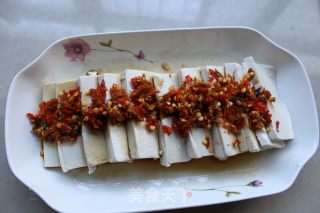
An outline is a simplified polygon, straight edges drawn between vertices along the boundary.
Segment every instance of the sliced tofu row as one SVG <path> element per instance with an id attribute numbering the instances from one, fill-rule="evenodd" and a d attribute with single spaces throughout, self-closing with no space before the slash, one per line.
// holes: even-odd
<path id="1" fill-rule="evenodd" d="M 239 81 L 249 68 L 253 68 L 256 74 L 255 87 L 264 86 L 276 97 L 277 101 L 269 109 L 273 117 L 273 121 L 269 133 L 265 129 L 255 132 L 250 129 L 246 117 L 246 125 L 239 135 L 235 135 L 230 133 L 220 125 L 213 125 L 211 130 L 193 127 L 185 140 L 175 132 L 169 135 L 162 131 L 162 125 L 172 126 L 172 117 L 165 117 L 160 120 L 159 128 L 155 131 L 151 132 L 145 128 L 145 121 L 130 120 L 124 124 L 113 126 L 108 122 L 104 132 L 92 132 L 82 126 L 82 136 L 76 143 L 72 144 L 67 142 L 63 143 L 58 142 L 58 146 L 48 143 L 44 143 L 44 167 L 61 167 L 64 172 L 76 168 L 88 166 L 90 174 L 95 170 L 95 166 L 108 162 L 130 162 L 134 159 L 159 158 L 162 165 L 169 166 L 173 163 L 185 162 L 195 158 L 199 158 L 212 155 L 221 160 L 225 159 L 243 152 L 256 152 L 270 148 L 279 148 L 284 146 L 284 140 L 288 140 L 294 137 L 290 115 L 286 107 L 279 98 L 275 82 L 275 77 L 272 67 L 258 64 L 250 57 L 245 59 L 242 65 L 234 63 L 228 63 L 223 66 L 210 66 L 198 68 L 185 68 L 180 70 L 177 75 L 173 74 L 163 74 L 137 70 L 127 70 L 121 74 L 115 74 L 107 73 L 100 76 L 93 75 L 79 77 L 79 84 L 82 94 L 83 111 L 92 102 L 86 94 L 90 88 L 95 88 L 103 79 L 107 88 L 111 88 L 113 84 L 122 84 L 129 95 L 133 90 L 130 80 L 135 77 L 145 75 L 147 79 L 153 81 L 159 92 L 158 97 L 168 92 L 171 86 L 177 87 L 181 85 L 186 76 L 199 79 L 207 82 L 210 75 L 209 70 L 216 70 L 222 74 L 226 73 L 234 76 Z M 44 87 L 44 100 L 50 99 L 64 90 L 70 90 L 77 87 L 77 81 L 70 81 Z M 210 138 L 210 145 L 209 149 L 202 143 L 205 138 Z M 240 140 L 240 147 L 233 146 L 234 140 Z M 106 101 L 111 98 L 108 91 Z M 277 121 L 281 123 L 277 132 Z"/>
<path id="2" fill-rule="evenodd" d="M 264 149 L 273 148 L 280 148 L 285 146 L 284 140 L 289 140 L 294 138 L 293 126 L 292 125 L 291 117 L 285 104 L 281 100 L 277 89 L 275 77 L 275 72 L 273 67 L 265 65 L 258 64 L 254 61 L 252 57 L 248 57 L 244 59 L 243 66 L 245 71 L 251 68 L 255 71 L 255 76 L 254 83 L 256 87 L 264 87 L 271 92 L 271 93 L 277 100 L 269 106 L 269 110 L 272 116 L 272 122 L 268 131 L 265 129 L 260 132 L 256 132 L 259 141 L 261 145 Z M 266 139 L 268 135 L 269 140 Z"/>
<path id="3" fill-rule="evenodd" d="M 187 139 L 187 151 L 190 158 L 199 158 L 207 156 L 212 156 L 213 154 L 212 140 L 210 131 L 208 129 L 196 127 L 193 127 L 188 134 Z M 201 80 L 200 69 L 201 68 L 185 68 L 180 70 L 178 74 L 178 78 L 179 86 L 181 85 L 187 76 L 190 76 L 191 78 Z M 209 147 L 207 148 L 203 141 L 209 139 Z"/>
<path id="4" fill-rule="evenodd" d="M 226 63 L 225 66 L 225 70 L 227 75 L 234 76 L 235 78 L 235 80 L 240 81 L 242 77 L 242 76 L 237 75 L 237 73 L 242 72 L 242 68 L 240 64 L 234 63 Z M 237 151 L 239 151 L 239 153 L 245 152 L 249 151 L 248 146 L 248 142 L 245 136 L 245 130 L 243 129 L 236 137 L 240 142 L 239 148 L 237 148 Z M 251 144 L 251 141 L 250 142 Z"/>
<path id="5" fill-rule="evenodd" d="M 156 159 L 160 157 L 159 152 L 158 137 L 157 130 L 153 131 L 148 131 L 145 127 L 145 121 L 137 121 L 132 119 L 132 120 L 127 121 L 126 125 L 127 129 L 129 149 L 130 151 L 130 155 L 132 159 L 141 159 L 152 158 Z M 125 89 L 129 95 L 133 90 L 132 84 L 131 83 L 131 79 L 135 77 L 141 76 L 145 73 L 146 79 L 151 80 L 151 73 L 149 72 L 138 70 L 127 70 L 122 73 L 122 85 Z"/>
<path id="6" fill-rule="evenodd" d="M 80 136 L 75 143 L 67 142 L 69 141 L 54 143 L 44 141 L 43 145 L 44 157 L 44 167 L 61 167 L 64 173 L 73 169 L 87 166 L 87 165 L 83 148 L 82 138 Z M 43 89 L 43 100 L 46 101 L 56 97 L 58 98 L 58 94 L 65 90 L 69 90 L 77 88 L 77 81 L 67 81 L 67 82 L 55 84 L 46 85 Z"/>
<path id="7" fill-rule="evenodd" d="M 126 128 L 124 122 L 123 124 L 115 125 L 111 125 L 110 120 L 109 121 L 108 119 L 106 128 L 104 130 L 104 134 L 108 152 L 109 161 L 110 163 L 119 162 L 130 162 L 132 161 L 129 154 L 128 139 Z M 116 84 L 120 85 L 121 83 L 121 78 L 120 74 L 106 73 L 105 74 L 98 76 L 98 81 L 99 85 L 102 81 L 104 81 L 107 88 L 108 89 L 110 88 L 114 85 L 112 84 Z M 109 92 L 107 91 L 106 97 L 106 101 L 110 99 L 111 97 Z"/>
<path id="8" fill-rule="evenodd" d="M 44 141 L 43 143 L 44 163 L 44 167 L 60 167 L 60 163 L 58 153 L 58 148 L 57 143 L 53 143 Z M 45 85 L 43 88 L 43 101 L 48 101 L 51 99 L 56 97 L 56 84 L 48 84 L 50 85 Z"/>
<path id="9" fill-rule="evenodd" d="M 279 143 L 281 144 L 274 143 L 271 141 L 269 137 L 265 128 L 262 129 L 258 130 L 255 131 L 255 133 L 256 137 L 260 145 L 262 150 L 274 148 L 280 148 L 284 146 L 284 143 L 282 142 Z M 242 65 L 243 69 L 243 74 L 248 71 L 249 67 L 248 67 L 247 63 L 244 62 Z"/>
<path id="10" fill-rule="evenodd" d="M 108 161 L 108 156 L 105 138 L 104 134 L 101 130 L 92 131 L 82 124 L 82 137 L 85 155 L 89 171 L 89 175 L 95 171 L 97 165 L 105 163 Z M 91 97 L 87 94 L 91 88 L 96 88 L 98 83 L 97 75 L 91 75 L 87 76 L 81 76 L 79 79 L 79 83 L 81 94 L 81 101 L 82 107 L 83 113 L 91 103 Z"/>
<path id="11" fill-rule="evenodd" d="M 129 154 L 127 140 L 127 134 L 124 125 L 115 126 L 111 126 L 109 122 L 105 131 L 89 131 L 83 124 L 82 129 L 82 137 L 79 137 L 75 143 L 66 142 L 51 143 L 43 142 L 44 156 L 44 167 L 61 167 L 64 172 L 74 169 L 88 166 L 89 174 L 93 173 L 95 171 L 96 165 L 102 164 L 108 162 L 120 162 L 131 161 Z M 88 76 L 81 76 L 78 81 L 69 81 L 57 84 L 46 85 L 43 89 L 43 100 L 48 100 L 52 98 L 57 97 L 59 93 L 77 88 L 79 84 L 81 92 L 81 98 L 83 109 L 84 110 L 91 104 L 91 98 L 87 94 L 90 88 L 97 88 L 98 76 L 94 75 Z M 120 74 L 105 74 L 99 77 L 99 81 L 105 80 L 107 87 L 111 87 L 114 83 L 120 83 Z"/>
<path id="12" fill-rule="evenodd" d="M 224 128 L 220 125 L 217 125 L 212 127 L 212 137 L 214 138 L 213 143 L 214 147 L 216 147 L 215 154 L 215 156 L 222 160 L 227 158 L 227 157 L 236 155 L 240 153 L 248 151 L 248 148 L 246 140 L 243 131 L 237 136 L 229 132 Z M 236 65 L 238 64 L 226 64 L 225 68 L 220 66 L 208 66 L 204 68 L 201 68 L 201 73 L 204 80 L 207 81 L 210 76 L 210 70 L 215 70 L 224 75 L 224 70 L 227 73 L 232 75 L 232 73 L 239 69 L 241 69 L 242 68 Z M 241 142 L 240 143 L 239 147 L 234 146 L 233 144 L 235 140 L 239 140 Z"/>
<path id="13" fill-rule="evenodd" d="M 174 130 L 171 134 L 167 134 L 162 131 L 162 126 L 165 125 L 171 127 L 172 123 L 173 117 L 164 117 L 160 116 L 159 138 L 160 152 L 162 154 L 160 162 L 163 166 L 169 166 L 174 163 L 178 163 L 190 161 L 191 157 L 188 156 L 187 151 L 187 146 L 185 140 Z M 158 97 L 163 95 L 169 91 L 170 87 L 178 88 L 177 75 L 175 74 L 167 75 L 169 74 L 152 73 L 152 79 L 156 88 L 159 92 Z"/>
<path id="14" fill-rule="evenodd" d="M 254 131 L 249 128 L 249 123 L 247 115 L 245 115 L 245 125 L 241 134 L 244 134 L 244 139 L 246 142 L 248 149 L 249 152 L 258 152 L 262 150 L 262 149 L 256 136 Z M 235 80 L 240 81 L 243 77 L 245 74 L 245 72 L 243 68 L 238 64 L 236 64 L 237 68 L 233 76 L 237 79 Z M 227 67 L 227 64 L 226 65 Z"/>
<path id="15" fill-rule="evenodd" d="M 208 66 L 204 68 L 200 68 L 201 75 L 203 80 L 206 82 L 210 75 L 208 70 L 216 70 L 222 74 L 226 73 L 232 75 L 239 81 L 249 68 L 253 68 L 256 72 L 256 80 L 253 82 L 259 82 L 254 85 L 257 87 L 263 86 L 271 92 L 276 97 L 277 101 L 269 109 L 273 117 L 270 131 L 268 132 L 264 129 L 254 132 L 249 127 L 247 117 L 246 120 L 246 125 L 239 135 L 234 135 L 229 133 L 219 125 L 212 127 L 211 134 L 214 150 L 214 156 L 222 160 L 227 158 L 228 156 L 232 156 L 246 151 L 253 152 L 258 152 L 264 149 L 275 148 L 280 148 L 284 146 L 284 140 L 289 140 L 294 138 L 291 118 L 285 105 L 280 100 L 276 86 L 274 68 L 266 65 L 255 64 L 251 56 L 245 59 L 242 67 L 236 63 L 226 63 L 224 67 L 218 66 Z M 179 72 L 187 72 L 192 77 L 199 77 L 194 72 L 198 72 L 198 68 L 189 68 L 187 69 L 183 69 Z M 240 147 L 238 148 L 233 146 L 232 143 L 236 138 L 240 141 Z M 277 120 L 281 125 L 277 131 Z M 189 73 L 192 69 L 193 73 Z"/>
<path id="16" fill-rule="evenodd" d="M 76 141 L 77 142 L 72 143 L 68 141 L 62 142 L 58 141 L 58 152 L 60 163 L 61 169 L 62 167 L 63 172 L 66 172 L 73 169 L 87 166 L 82 138 L 83 137 L 78 137 Z M 58 95 L 64 91 L 67 91 L 75 89 L 78 87 L 77 82 L 76 80 L 72 81 L 69 81 L 57 84 L 56 87 L 56 95 L 58 99 Z"/>

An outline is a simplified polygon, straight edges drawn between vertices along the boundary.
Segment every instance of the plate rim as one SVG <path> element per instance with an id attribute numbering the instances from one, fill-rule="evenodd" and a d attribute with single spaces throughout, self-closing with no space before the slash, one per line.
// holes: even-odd
<path id="1" fill-rule="evenodd" d="M 298 62 L 302 69 L 304 75 L 307 80 L 307 85 L 312 97 L 312 109 L 318 119 L 318 114 L 314 94 L 308 74 L 300 58 L 299 58 L 290 51 L 282 47 L 258 30 L 251 27 L 243 26 L 214 26 L 212 27 L 201 27 L 179 28 L 165 28 L 145 30 L 124 31 L 102 32 L 98 33 L 82 34 L 75 35 L 64 37 L 53 42 L 36 58 L 30 63 L 23 68 L 15 75 L 10 84 L 6 101 L 5 122 L 5 145 L 6 155 L 10 169 L 16 178 L 22 182 L 26 186 L 33 191 L 49 206 L 53 209 L 60 212 L 65 212 L 64 209 L 57 205 L 44 195 L 41 190 L 32 188 L 17 172 L 12 162 L 11 156 L 9 153 L 9 149 L 10 145 L 8 136 L 9 134 L 8 120 L 9 112 L 12 96 L 12 85 L 20 75 L 35 64 L 54 46 L 62 41 L 73 38 L 102 35 L 116 35 L 136 33 L 161 32 L 184 31 L 209 30 L 220 30 L 218 29 L 226 30 L 230 29 L 237 30 L 245 30 L 250 31 L 261 37 L 270 44 L 288 54 L 294 58 Z M 216 203 L 208 202 L 198 203 L 200 204 L 186 203 L 172 207 L 167 207 L 163 206 L 159 207 L 150 207 L 143 210 L 144 211 L 153 211 L 174 209 L 195 207 L 225 203 L 261 197 L 280 193 L 287 190 L 292 186 L 304 166 L 315 154 L 319 145 L 319 122 L 316 118 L 315 123 L 316 127 L 315 140 L 316 141 L 313 145 L 312 153 L 297 167 L 294 174 L 286 184 L 276 190 L 263 194 L 264 195 L 251 196 L 218 202 Z M 135 210 L 129 210 L 126 212 L 135 212 Z"/>

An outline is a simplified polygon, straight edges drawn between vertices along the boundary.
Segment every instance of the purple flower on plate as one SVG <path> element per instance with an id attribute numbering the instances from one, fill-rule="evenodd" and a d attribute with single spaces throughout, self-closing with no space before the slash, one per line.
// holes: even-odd
<path id="1" fill-rule="evenodd" d="M 145 59 L 145 55 L 143 51 L 141 50 L 140 49 L 139 53 L 134 55 L 139 61 Z"/>
<path id="2" fill-rule="evenodd" d="M 78 58 L 80 61 L 84 61 L 85 57 L 91 50 L 91 48 L 89 44 L 83 40 L 81 39 L 72 39 L 66 43 L 63 44 L 63 46 L 65 50 L 65 56 L 71 58 L 71 61 L 76 61 Z"/>
<path id="3" fill-rule="evenodd" d="M 247 184 L 247 186 L 258 187 L 262 186 L 263 182 L 259 180 L 255 180 Z"/>

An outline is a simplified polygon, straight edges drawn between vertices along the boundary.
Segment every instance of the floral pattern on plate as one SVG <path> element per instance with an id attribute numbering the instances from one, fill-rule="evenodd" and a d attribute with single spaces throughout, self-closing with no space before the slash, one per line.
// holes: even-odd
<path id="1" fill-rule="evenodd" d="M 226 197 L 231 197 L 233 195 L 238 195 L 242 193 L 238 191 L 234 191 L 224 190 L 225 188 L 229 188 L 234 187 L 232 188 L 239 187 L 259 187 L 263 186 L 263 182 L 259 180 L 255 180 L 250 182 L 249 183 L 244 185 L 228 186 L 217 187 L 205 189 L 201 189 L 187 188 L 186 189 L 194 191 L 217 191 L 224 192 Z"/>
<path id="2" fill-rule="evenodd" d="M 65 50 L 65 52 L 64 56 L 69 57 L 72 61 L 76 61 L 78 60 L 83 62 L 85 59 L 86 55 L 92 51 L 109 52 L 124 52 L 133 55 L 137 60 L 141 61 L 145 61 L 150 63 L 154 63 L 155 62 L 151 60 L 146 58 L 145 54 L 142 49 L 137 53 L 127 49 L 123 49 L 112 46 L 113 42 L 110 38 L 107 42 L 99 42 L 100 45 L 107 49 L 101 49 L 91 48 L 91 47 L 87 42 L 82 39 L 72 39 L 62 45 Z"/>

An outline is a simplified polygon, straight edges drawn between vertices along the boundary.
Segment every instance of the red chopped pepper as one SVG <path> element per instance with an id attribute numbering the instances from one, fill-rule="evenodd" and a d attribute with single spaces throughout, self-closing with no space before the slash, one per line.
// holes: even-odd
<path id="1" fill-rule="evenodd" d="M 267 104 L 274 101 L 269 91 L 263 88 L 254 89 L 250 82 L 254 76 L 254 72 L 251 68 L 238 83 L 233 76 L 225 74 L 223 75 L 216 70 L 209 70 L 210 74 L 208 85 L 196 79 L 192 79 L 190 76 L 186 76 L 185 80 L 181 86 L 177 89 L 173 88 L 167 93 L 162 96 L 159 101 L 159 108 L 164 115 L 174 116 L 173 128 L 178 129 L 184 138 L 193 126 L 197 126 L 203 128 L 210 128 L 212 125 L 219 124 L 233 134 L 239 134 L 245 125 L 246 114 L 248 115 L 249 125 L 254 130 L 266 127 L 271 123 L 271 115 L 269 112 Z"/>
<path id="2" fill-rule="evenodd" d="M 190 75 L 188 75 L 185 77 L 185 81 L 189 83 L 193 81 L 193 79 L 194 78 L 190 77 Z"/>
<path id="3" fill-rule="evenodd" d="M 205 139 L 201 142 L 205 145 L 206 149 L 209 149 L 210 147 L 211 141 L 210 143 L 210 138 L 209 137 L 205 137 Z"/>
<path id="4" fill-rule="evenodd" d="M 190 76 L 186 76 L 185 80 L 181 86 L 177 89 L 171 88 L 169 92 L 161 97 L 159 101 L 159 107 L 162 112 L 166 115 L 171 115 L 175 117 L 172 123 L 173 129 L 177 129 L 180 133 L 182 137 L 186 137 L 193 126 L 197 126 L 201 127 L 210 128 L 211 127 L 211 123 L 215 118 L 214 114 L 212 110 L 208 110 L 208 108 L 212 103 L 212 98 L 208 97 L 209 85 L 192 78 Z"/>
<path id="5" fill-rule="evenodd" d="M 157 125 L 156 125 L 158 120 L 157 117 L 157 100 L 156 95 L 158 92 L 152 82 L 147 80 L 145 76 L 146 75 L 142 75 L 131 79 L 131 82 L 134 90 L 131 92 L 130 97 L 130 101 L 131 101 L 133 105 L 131 113 L 133 118 L 134 118 L 140 121 L 144 121 L 146 118 L 146 128 L 150 131 L 154 131 Z"/>
<path id="6" fill-rule="evenodd" d="M 161 127 L 164 133 L 170 135 L 173 130 L 177 130 L 182 137 L 186 137 L 192 128 L 192 127 L 209 128 L 213 125 L 220 125 L 233 134 L 239 134 L 244 127 L 247 119 L 250 129 L 257 130 L 270 126 L 272 116 L 269 111 L 269 104 L 271 107 L 275 99 L 267 89 L 261 87 L 256 88 L 250 84 L 255 75 L 254 70 L 250 69 L 239 82 L 235 80 L 234 76 L 219 73 L 217 70 L 210 70 L 209 83 L 205 83 L 187 75 L 180 88 L 171 87 L 167 93 L 163 95 L 157 100 L 157 91 L 153 82 L 147 80 L 145 75 L 139 76 L 131 79 L 133 90 L 128 98 L 125 90 L 119 84 L 114 84 L 110 89 L 111 98 L 105 104 L 106 92 L 107 90 L 103 81 L 99 84 L 97 88 L 90 89 L 89 94 L 92 99 L 92 103 L 81 116 L 81 109 L 80 92 L 79 88 L 64 93 L 57 99 L 53 99 L 47 102 L 41 102 L 39 106 L 40 110 L 36 115 L 28 113 L 27 116 L 33 125 L 32 131 L 40 138 L 47 141 L 61 141 L 68 140 L 75 141 L 80 133 L 81 117 L 84 124 L 90 129 L 101 129 L 109 118 L 112 125 L 119 124 L 131 118 L 141 121 L 145 121 L 146 128 L 150 131 L 154 131 L 158 126 L 158 109 L 161 116 L 173 116 L 172 128 L 165 125 Z M 240 140 L 236 140 L 232 143 L 234 147 L 239 147 Z M 279 131 L 280 122 L 276 121 L 277 131 Z"/>
<path id="7" fill-rule="evenodd" d="M 162 125 L 162 129 L 163 133 L 170 135 L 172 132 L 172 128 L 166 125 Z"/>
<path id="8" fill-rule="evenodd" d="M 50 100 L 45 102 L 45 101 L 40 102 L 39 106 L 39 110 L 35 115 L 31 113 L 28 113 L 27 116 L 33 126 L 32 128 L 32 132 L 38 136 L 41 140 L 46 140 L 44 141 L 52 142 L 56 141 L 56 138 L 55 138 L 51 136 L 53 135 L 49 134 L 52 130 L 50 129 L 56 125 L 58 118 L 58 110 L 57 112 L 58 104 L 58 99 L 54 98 Z"/>
<path id="9" fill-rule="evenodd" d="M 77 138 L 81 133 L 81 116 L 82 112 L 81 105 L 81 93 L 79 88 L 69 91 L 65 91 L 59 95 L 59 105 L 58 109 L 59 117 L 58 122 L 55 129 L 53 129 L 53 135 L 56 135 L 56 139 L 61 142 L 68 141 L 75 142 Z"/>
<path id="10" fill-rule="evenodd" d="M 91 96 L 91 103 L 89 107 L 87 107 L 83 114 L 83 118 L 82 119 L 83 123 L 87 128 L 92 130 L 99 129 L 103 128 L 105 125 L 107 121 L 107 106 L 105 102 L 106 94 L 107 89 L 106 88 L 104 80 L 102 80 L 102 82 L 96 87 L 98 88 L 93 88 L 89 90 L 88 95 Z"/>
<path id="11" fill-rule="evenodd" d="M 27 116 L 33 125 L 32 132 L 36 134 L 40 139 L 49 142 L 55 142 L 59 141 L 62 142 L 67 141 L 74 142 L 81 133 L 81 110 L 80 91 L 78 87 L 77 89 L 71 90 L 67 92 L 65 91 L 59 95 L 59 100 L 55 98 L 50 100 L 46 102 L 41 102 L 39 105 L 39 112 L 35 115 L 28 113 Z"/>
<path id="12" fill-rule="evenodd" d="M 236 148 L 240 149 L 240 146 L 241 142 L 237 139 L 236 139 L 232 141 L 232 145 L 235 149 Z"/>
<path id="13" fill-rule="evenodd" d="M 110 92 L 111 98 L 108 102 L 109 109 L 109 113 L 108 113 L 110 121 L 112 125 L 116 125 L 122 123 L 127 120 L 131 118 L 131 112 L 132 104 L 127 95 L 124 88 L 117 84 L 112 84 L 114 85 L 110 88 Z"/>

